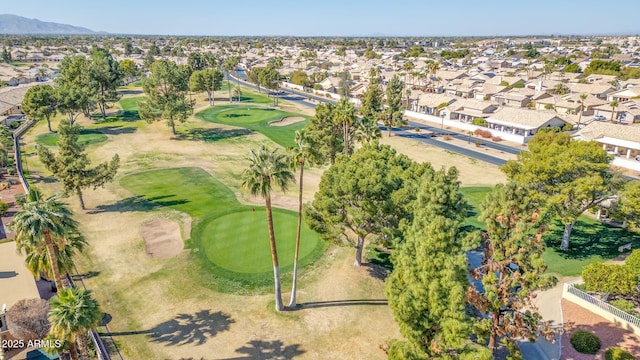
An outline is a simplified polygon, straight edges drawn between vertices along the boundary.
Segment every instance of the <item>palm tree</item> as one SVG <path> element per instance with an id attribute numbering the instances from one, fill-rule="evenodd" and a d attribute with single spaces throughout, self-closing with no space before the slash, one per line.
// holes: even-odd
<path id="1" fill-rule="evenodd" d="M 581 104 L 579 117 L 577 125 L 578 129 L 580 128 L 581 122 L 581 118 L 584 111 L 584 103 L 588 96 L 588 95 L 583 93 L 579 96 L 580 100 L 580 104 Z"/>
<path id="2" fill-rule="evenodd" d="M 362 118 L 358 123 L 356 129 L 356 137 L 359 142 L 364 143 L 369 143 L 375 141 L 381 137 L 381 132 L 376 121 L 372 119 Z"/>
<path id="3" fill-rule="evenodd" d="M 350 143 L 349 145 L 350 126 L 354 123 L 356 118 L 355 113 L 355 109 L 353 104 L 349 102 L 347 98 L 342 98 L 336 106 L 335 111 L 335 121 L 342 124 L 343 137 L 344 141 L 344 152 L 345 156 L 349 156 Z"/>
<path id="4" fill-rule="evenodd" d="M 619 106 L 619 105 L 618 101 L 614 100 L 612 101 L 611 101 L 609 105 L 612 107 L 612 111 L 611 115 L 610 122 L 613 122 L 614 117 L 615 113 L 615 108 Z"/>
<path id="5" fill-rule="evenodd" d="M 299 180 L 299 195 L 297 227 L 294 261 L 291 298 L 290 299 L 289 308 L 296 308 L 297 277 L 297 274 L 299 255 L 302 215 L 302 204 L 303 184 L 304 168 L 305 164 L 316 163 L 317 153 L 314 152 L 314 148 L 310 142 L 310 140 L 307 136 L 306 131 L 303 129 L 295 132 L 295 138 L 296 146 L 292 148 L 291 164 L 293 169 L 299 167 L 300 171 Z"/>
<path id="6" fill-rule="evenodd" d="M 43 199 L 41 192 L 32 186 L 26 198 L 18 202 L 21 206 L 21 210 L 17 212 L 11 224 L 12 228 L 16 231 L 15 240 L 18 251 L 25 251 L 30 265 L 30 270 L 41 269 L 47 263 L 50 267 L 50 272 L 58 289 L 65 287 L 60 266 L 61 262 L 65 264 L 62 268 L 66 270 L 72 254 L 84 244 L 84 240 L 80 234 L 77 222 L 72 218 L 72 214 L 65 204 L 57 200 L 63 195 L 59 194 Z M 43 253 L 46 248 L 46 257 Z"/>
<path id="7" fill-rule="evenodd" d="M 433 76 L 437 81 L 436 74 L 439 69 L 440 69 L 440 65 L 439 63 L 434 61 L 435 62 L 430 62 L 427 66 L 428 71 L 433 75 Z"/>
<path id="8" fill-rule="evenodd" d="M 253 195 L 258 195 L 264 198 L 266 207 L 268 231 L 274 272 L 275 292 L 275 307 L 277 311 L 283 311 L 283 306 L 281 292 L 280 276 L 273 223 L 271 201 L 271 192 L 274 184 L 285 191 L 290 181 L 294 180 L 288 157 L 280 153 L 276 150 L 271 151 L 266 146 L 262 145 L 258 150 L 251 149 L 248 159 L 250 163 L 249 167 L 242 174 L 242 186 L 246 189 Z"/>
<path id="9" fill-rule="evenodd" d="M 72 359 L 78 360 L 78 350 L 83 359 L 88 357 L 86 338 L 86 333 L 96 327 L 99 323 L 102 317 L 102 313 L 96 300 L 92 298 L 90 291 L 80 288 L 70 288 L 60 290 L 57 295 L 50 300 L 49 320 L 51 324 L 51 334 L 70 343 L 70 354 Z M 75 344 L 76 340 L 78 343 L 77 350 Z"/>
<path id="10" fill-rule="evenodd" d="M 415 68 L 415 64 L 410 60 L 403 65 L 403 70 L 405 70 L 405 83 L 408 83 L 407 79 L 407 75 L 410 75 L 411 71 Z"/>

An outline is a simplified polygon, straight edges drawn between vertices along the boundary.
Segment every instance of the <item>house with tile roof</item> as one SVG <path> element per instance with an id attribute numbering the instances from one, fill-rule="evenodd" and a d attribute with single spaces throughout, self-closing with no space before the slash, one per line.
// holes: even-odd
<path id="1" fill-rule="evenodd" d="M 640 127 L 636 126 L 604 122 L 592 122 L 577 132 L 573 137 L 574 139 L 588 141 L 594 141 L 601 145 L 603 149 L 613 155 L 612 165 L 636 171 L 640 171 Z"/>
<path id="2" fill-rule="evenodd" d="M 557 127 L 561 128 L 568 123 L 556 113 L 552 112 L 540 111 L 507 107 L 502 107 L 485 119 L 488 124 L 488 128 L 500 132 L 503 138 L 524 144 L 528 142 L 540 129 L 544 128 Z"/>

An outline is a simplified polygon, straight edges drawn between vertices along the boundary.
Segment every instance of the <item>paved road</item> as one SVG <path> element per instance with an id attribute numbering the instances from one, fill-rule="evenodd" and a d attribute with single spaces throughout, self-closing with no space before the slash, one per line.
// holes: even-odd
<path id="1" fill-rule="evenodd" d="M 437 140 L 437 137 L 433 137 L 428 134 L 420 134 L 409 131 L 405 128 L 393 128 L 392 132 L 398 136 L 411 139 L 418 141 L 482 161 L 495 165 L 501 166 L 506 163 L 506 160 L 492 156 L 460 146 L 454 145 L 446 141 Z M 280 98 L 286 100 L 303 105 L 303 106 L 316 107 L 316 103 L 308 101 L 309 97 L 318 101 L 335 103 L 335 100 L 304 93 L 294 90 L 286 88 L 281 88 L 287 95 L 280 95 Z M 489 142 L 485 142 L 485 146 L 513 154 L 519 153 L 519 149 L 512 148 L 505 145 Z M 439 129 L 427 125 L 411 122 L 409 124 L 411 129 L 419 127 L 428 131 L 439 132 Z M 449 132 L 450 136 L 467 141 L 466 135 Z M 258 90 L 258 87 L 253 84 L 240 80 L 242 85 Z M 386 127 L 382 126 L 379 128 L 386 132 Z"/>

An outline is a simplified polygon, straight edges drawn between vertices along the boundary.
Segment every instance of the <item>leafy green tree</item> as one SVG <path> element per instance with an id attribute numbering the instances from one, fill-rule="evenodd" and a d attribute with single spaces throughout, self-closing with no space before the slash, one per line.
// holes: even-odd
<path id="1" fill-rule="evenodd" d="M 283 155 L 277 150 L 271 150 L 263 145 L 257 151 L 251 148 L 249 158 L 250 166 L 242 173 L 242 187 L 247 190 L 253 195 L 262 196 L 265 200 L 270 247 L 274 272 L 275 300 L 275 307 L 277 311 L 282 311 L 284 307 L 282 302 L 280 276 L 278 256 L 276 247 L 274 227 L 272 215 L 271 193 L 274 186 L 278 186 L 281 190 L 286 191 L 289 183 L 295 179 L 290 167 L 290 161 L 287 156 Z"/>
<path id="2" fill-rule="evenodd" d="M 187 59 L 187 63 L 194 71 L 198 71 L 203 70 L 209 67 L 213 67 L 212 58 L 215 59 L 212 54 L 203 53 L 196 51 L 189 53 Z"/>
<path id="3" fill-rule="evenodd" d="M 303 70 L 296 70 L 290 74 L 290 79 L 291 83 L 302 86 L 306 87 L 309 86 L 309 79 L 307 73 Z"/>
<path id="4" fill-rule="evenodd" d="M 11 63 L 12 59 L 11 53 L 8 50 L 6 46 L 2 48 L 4 49 L 3 50 L 1 56 L 2 62 L 9 63 Z"/>
<path id="5" fill-rule="evenodd" d="M 89 75 L 90 81 L 94 83 L 97 88 L 97 102 L 103 119 L 106 119 L 106 108 L 109 103 L 113 103 L 118 101 L 120 96 L 116 90 L 120 85 L 124 75 L 117 62 L 107 50 L 99 49 L 91 53 L 91 62 L 89 68 Z"/>
<path id="6" fill-rule="evenodd" d="M 625 184 L 624 190 L 619 193 L 618 211 L 622 214 L 621 218 L 625 220 L 631 229 L 640 230 L 640 182 L 634 181 L 630 181 Z"/>
<path id="7" fill-rule="evenodd" d="M 381 136 L 381 132 L 376 121 L 365 118 L 361 118 L 357 120 L 355 128 L 355 139 L 362 143 L 370 143 L 378 140 Z"/>
<path id="8" fill-rule="evenodd" d="M 63 271 L 69 268 L 70 257 L 64 258 L 67 254 L 72 256 L 73 252 L 65 252 L 63 248 L 71 239 L 80 241 L 81 236 L 78 230 L 78 223 L 72 218 L 72 214 L 65 204 L 59 201 L 59 194 L 45 199 L 35 187 L 31 187 L 26 198 L 20 202 L 21 208 L 16 214 L 10 226 L 15 232 L 16 249 L 25 252 L 30 263 L 29 257 L 39 256 L 41 261 L 35 263 L 41 270 L 45 270 L 43 264 L 51 267 L 43 272 L 51 277 L 55 282 L 58 289 L 62 289 L 67 284 L 63 280 Z M 46 260 L 42 254 L 43 248 L 46 249 Z M 30 269 L 35 270 L 34 266 L 29 266 Z M 64 257 L 58 260 L 59 255 Z M 37 253 L 41 255 L 31 255 Z"/>
<path id="9" fill-rule="evenodd" d="M 463 351 L 471 331 L 471 323 L 465 312 L 466 291 L 469 286 L 466 252 L 476 245 L 465 236 L 462 230 L 467 212 L 467 204 L 459 190 L 458 171 L 451 167 L 448 172 L 443 169 L 428 174 L 422 179 L 414 206 L 415 210 L 413 220 L 406 233 L 405 240 L 392 254 L 394 269 L 386 281 L 386 291 L 391 309 L 403 335 L 415 349 L 425 358 L 431 359 L 446 358 Z"/>
<path id="10" fill-rule="evenodd" d="M 162 119 L 166 120 L 171 129 L 173 134 L 177 135 L 175 127 L 176 121 L 185 122 L 192 110 L 193 105 L 187 98 L 187 93 L 189 89 L 189 79 L 186 72 L 173 62 L 166 60 L 160 60 L 155 62 L 151 67 L 151 75 L 143 79 L 142 83 L 144 92 L 146 96 L 144 101 L 138 102 L 141 118 L 150 122 Z"/>
<path id="11" fill-rule="evenodd" d="M 489 337 L 489 348 L 493 353 L 500 339 L 504 342 L 514 358 L 519 358 L 519 350 L 516 344 L 521 338 L 533 341 L 541 335 L 550 340 L 554 335 L 548 323 L 544 323 L 532 301 L 535 296 L 535 291 L 549 288 L 555 284 L 556 278 L 543 275 L 547 268 L 541 256 L 545 249 L 542 234 L 545 229 L 545 219 L 541 202 L 531 196 L 531 191 L 523 186 L 510 181 L 507 185 L 498 184 L 481 205 L 482 213 L 480 220 L 486 223 L 486 233 L 484 237 L 484 259 L 479 267 L 471 270 L 471 276 L 482 281 L 483 291 L 474 287 L 470 288 L 467 293 L 468 301 L 480 311 L 489 316 L 480 321 L 479 334 L 482 338 Z"/>
<path id="12" fill-rule="evenodd" d="M 321 103 L 316 107 L 314 116 L 309 121 L 307 128 L 307 135 L 316 148 L 316 151 L 321 154 L 321 158 L 326 159 L 330 164 L 334 164 L 338 154 L 343 147 L 343 142 L 344 138 L 342 133 L 341 124 L 334 121 L 334 115 L 335 105 L 330 103 Z"/>
<path id="13" fill-rule="evenodd" d="M 104 186 L 107 182 L 111 182 L 115 176 L 119 165 L 119 157 L 116 153 L 110 162 L 105 162 L 92 168 L 88 168 L 90 163 L 84 147 L 78 143 L 78 139 L 80 132 L 80 125 L 70 125 L 68 121 L 62 120 L 59 125 L 58 155 L 54 155 L 47 147 L 42 146 L 38 148 L 38 154 L 40 159 L 43 164 L 62 184 L 67 194 L 76 193 L 83 211 L 85 207 L 82 190 L 91 187 L 96 188 Z"/>
<path id="14" fill-rule="evenodd" d="M 302 218 L 302 199 L 303 191 L 304 167 L 318 162 L 318 156 L 304 129 L 295 132 L 295 138 L 296 146 L 291 149 L 291 164 L 293 169 L 300 168 L 299 182 L 298 205 L 298 213 L 295 248 L 291 297 L 290 299 L 289 308 L 296 308 L 297 279 L 298 265 Z"/>
<path id="15" fill-rule="evenodd" d="M 198 92 L 206 92 L 209 98 L 210 106 L 214 107 L 215 90 L 220 90 L 224 79 L 222 72 L 217 69 L 206 69 L 202 70 L 197 70 L 192 73 L 190 77 L 189 83 L 191 91 Z"/>
<path id="16" fill-rule="evenodd" d="M 133 60 L 129 59 L 125 59 L 119 62 L 119 67 L 124 75 L 125 85 L 131 82 L 140 75 L 140 70 L 137 65 Z"/>
<path id="17" fill-rule="evenodd" d="M 51 324 L 51 333 L 59 338 L 67 341 L 71 344 L 70 349 L 70 357 L 75 360 L 79 359 L 78 352 L 83 359 L 88 358 L 88 351 L 86 338 L 87 332 L 97 327 L 102 318 L 103 314 L 100 310 L 98 302 L 92 297 L 91 291 L 75 287 L 74 288 L 62 289 L 50 300 L 49 320 Z M 76 352 L 76 340 L 78 344 Z"/>
<path id="18" fill-rule="evenodd" d="M 580 129 L 581 121 L 582 116 L 584 111 L 585 106 L 584 103 L 588 96 L 587 94 L 582 94 L 579 96 L 580 100 L 580 109 L 579 118 L 577 124 L 577 128 Z"/>
<path id="19" fill-rule="evenodd" d="M 412 213 L 410 207 L 417 191 L 417 180 L 425 173 L 431 170 L 428 164 L 417 164 L 404 155 L 397 154 L 395 150 L 388 146 L 375 143 L 365 144 L 350 157 L 342 156 L 324 173 L 320 182 L 320 188 L 314 197 L 313 203 L 305 209 L 305 217 L 312 229 L 323 234 L 326 239 L 352 243 L 352 237 L 356 238 L 356 254 L 354 264 L 359 267 L 362 263 L 362 254 L 366 238 L 370 237 L 376 240 L 382 240 L 391 246 L 400 236 L 401 223 L 410 222 Z"/>
<path id="20" fill-rule="evenodd" d="M 30 87 L 25 94 L 22 104 L 22 110 L 29 118 L 37 121 L 46 120 L 49 132 L 52 132 L 50 119 L 57 112 L 57 104 L 56 91 L 52 86 L 45 84 L 46 85 L 41 85 Z"/>
<path id="21" fill-rule="evenodd" d="M 259 72 L 259 82 L 266 88 L 274 92 L 273 98 L 274 102 L 274 106 L 277 106 L 278 102 L 278 98 L 276 93 L 279 89 L 280 79 L 280 75 L 277 69 L 273 66 L 268 66 L 263 70 Z"/>
<path id="22" fill-rule="evenodd" d="M 62 113 L 67 114 L 70 123 L 73 124 L 81 113 L 88 117 L 92 108 L 95 103 L 97 91 L 96 84 L 90 80 L 90 63 L 84 56 L 65 57 L 61 62 L 59 68 L 59 76 L 54 80 L 57 86 L 55 87 L 58 106 L 58 110 Z"/>
<path id="23" fill-rule="evenodd" d="M 380 82 L 379 73 L 380 75 L 380 70 L 375 67 L 371 69 L 369 83 L 366 90 L 361 99 L 361 105 L 358 110 L 362 116 L 372 120 L 376 120 L 380 118 L 380 114 L 383 109 L 383 93 Z"/>
<path id="24" fill-rule="evenodd" d="M 261 73 L 266 69 L 262 67 L 254 67 L 247 71 L 247 77 L 249 81 L 257 86 L 258 88 L 259 94 L 261 91 L 261 84 L 260 80 L 262 77 Z"/>
<path id="25" fill-rule="evenodd" d="M 408 123 L 403 118 L 402 110 L 403 112 L 402 100 L 404 85 L 398 76 L 394 75 L 387 85 L 386 94 L 386 106 L 383 111 L 382 121 L 387 128 L 389 137 L 392 133 L 392 127 L 397 126 L 404 126 Z"/>
<path id="26" fill-rule="evenodd" d="M 544 202 L 547 209 L 558 216 L 565 228 L 562 239 L 561 250 L 568 250 L 571 232 L 578 217 L 588 209 L 598 205 L 612 196 L 623 184 L 620 177 L 615 174 L 609 167 L 610 157 L 602 147 L 595 142 L 578 141 L 572 140 L 569 134 L 553 131 L 539 131 L 529 143 L 529 151 L 520 153 L 517 160 L 510 160 L 501 168 L 509 180 L 531 185 L 532 191 L 537 198 Z"/>
<path id="27" fill-rule="evenodd" d="M 580 73 L 581 71 L 579 65 L 577 64 L 571 63 L 573 64 L 569 64 L 564 67 L 564 71 L 568 73 Z"/>

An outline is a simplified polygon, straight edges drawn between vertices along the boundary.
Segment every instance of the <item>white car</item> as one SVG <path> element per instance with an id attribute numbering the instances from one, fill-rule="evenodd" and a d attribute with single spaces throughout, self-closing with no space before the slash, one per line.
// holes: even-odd
<path id="1" fill-rule="evenodd" d="M 593 120 L 598 121 L 606 120 L 606 117 L 602 115 L 595 115 L 593 119 Z"/>

